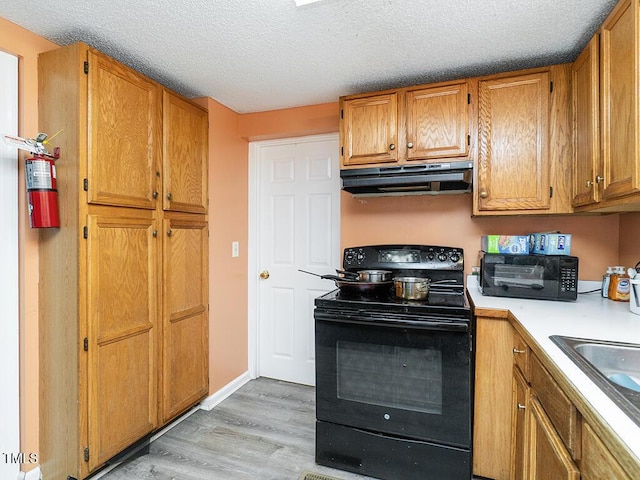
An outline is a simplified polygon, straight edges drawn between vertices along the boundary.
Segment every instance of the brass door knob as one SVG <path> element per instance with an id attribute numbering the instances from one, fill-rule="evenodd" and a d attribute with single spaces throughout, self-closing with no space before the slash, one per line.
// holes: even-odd
<path id="1" fill-rule="evenodd" d="M 270 276 L 270 275 L 269 271 L 265 270 L 259 274 L 260 278 L 265 280 L 269 278 Z"/>

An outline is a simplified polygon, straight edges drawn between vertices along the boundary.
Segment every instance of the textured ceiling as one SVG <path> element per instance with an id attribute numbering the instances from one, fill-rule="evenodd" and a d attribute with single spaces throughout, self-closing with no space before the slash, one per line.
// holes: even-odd
<path id="1" fill-rule="evenodd" d="M 614 5 L 616 0 L 327 0 L 299 7 L 290 0 L 4 0 L 0 4 L 0 16 L 61 45 L 83 41 L 188 97 L 209 96 L 239 113 L 253 112 L 336 101 L 342 95 L 536 66 L 573 60 Z"/>

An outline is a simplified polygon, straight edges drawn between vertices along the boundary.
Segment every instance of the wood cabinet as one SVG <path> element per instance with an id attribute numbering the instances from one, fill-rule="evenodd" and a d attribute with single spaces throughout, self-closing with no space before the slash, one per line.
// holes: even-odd
<path id="1" fill-rule="evenodd" d="M 594 429 L 569 394 L 567 385 L 548 369 L 539 356 L 540 350 L 533 351 L 525 335 L 517 326 L 517 319 L 505 310 L 480 309 L 475 311 L 476 315 L 474 446 L 473 471 L 474 476 L 499 480 L 531 480 L 564 479 L 579 480 L 611 479 L 628 480 L 633 477 L 628 472 L 637 472 L 639 466 L 626 456 L 615 457 L 609 432 Z"/>
<path id="2" fill-rule="evenodd" d="M 39 59 L 39 119 L 42 132 L 61 132 L 55 139 L 62 152 L 57 167 L 61 228 L 40 230 L 40 466 L 47 479 L 85 478 L 126 447 L 145 437 L 204 397 L 208 391 L 207 354 L 208 309 L 207 286 L 207 112 L 136 72 L 80 43 L 43 53 Z M 172 199 L 158 199 L 162 192 L 172 193 Z"/>
<path id="3" fill-rule="evenodd" d="M 162 421 L 167 422 L 207 395 L 208 387 L 208 332 L 206 319 L 208 312 L 208 271 L 207 267 L 208 237 L 207 223 L 205 218 L 176 214 L 168 214 L 164 220 L 163 270 L 164 276 L 162 297 L 163 301 L 162 408 Z"/>
<path id="4" fill-rule="evenodd" d="M 163 166 L 163 210 L 204 214 L 207 210 L 208 152 L 207 142 L 208 134 L 208 113 L 203 109 L 164 89 L 163 94 L 162 150 Z"/>
<path id="5" fill-rule="evenodd" d="M 529 454 L 527 472 L 527 477 L 532 480 L 545 480 L 550 479 L 565 480 L 579 480 L 580 473 L 556 432 L 552 423 L 537 398 L 533 396 L 530 401 L 529 426 Z"/>
<path id="6" fill-rule="evenodd" d="M 528 477 L 529 435 L 529 419 L 528 414 L 530 407 L 530 390 L 526 378 L 518 367 L 514 365 L 513 374 L 513 396 L 511 409 L 512 413 L 511 464 L 511 473 L 510 478 L 513 480 L 526 480 Z"/>
<path id="7" fill-rule="evenodd" d="M 380 164 L 386 165 L 437 162 L 444 160 L 470 160 L 470 126 L 471 98 L 470 83 L 466 80 L 440 84 L 426 85 L 361 95 L 340 97 L 341 123 L 341 168 L 359 168 Z"/>
<path id="8" fill-rule="evenodd" d="M 478 154 L 474 192 L 474 215 L 546 213 L 567 213 L 571 211 L 569 196 L 571 179 L 569 175 L 571 158 L 569 110 L 569 65 L 559 65 L 551 67 L 481 78 L 478 83 Z"/>
<path id="9" fill-rule="evenodd" d="M 474 415 L 473 470 L 474 475 L 499 480 L 507 480 L 510 476 L 510 468 L 512 431 L 511 427 L 512 415 L 512 391 L 511 387 L 513 358 L 513 329 L 506 314 L 501 316 L 499 312 L 488 312 L 477 317 L 476 324 Z"/>
<path id="10" fill-rule="evenodd" d="M 583 422 L 582 429 L 582 460 L 580 466 L 581 474 L 583 480 L 631 480 L 631 476 L 627 475 L 613 455 L 587 422 Z"/>
<path id="11" fill-rule="evenodd" d="M 574 166 L 576 177 L 574 185 L 573 203 L 577 211 L 619 212 L 640 210 L 640 46 L 637 39 L 640 34 L 640 7 L 636 1 L 621 0 L 606 19 L 600 29 L 574 63 L 573 69 L 574 111 Z"/>
<path id="12" fill-rule="evenodd" d="M 602 174 L 601 170 L 599 108 L 599 36 L 595 35 L 572 65 L 572 94 L 573 116 L 573 202 L 573 206 L 587 205 L 598 201 L 600 197 L 599 180 Z"/>

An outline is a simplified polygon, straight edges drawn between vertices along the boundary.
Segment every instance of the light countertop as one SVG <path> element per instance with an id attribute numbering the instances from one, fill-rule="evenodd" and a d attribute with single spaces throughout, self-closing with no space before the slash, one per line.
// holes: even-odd
<path id="1" fill-rule="evenodd" d="M 640 315 L 631 314 L 628 303 L 616 302 L 601 297 L 600 293 L 579 294 L 576 302 L 545 301 L 485 296 L 481 294 L 476 276 L 467 276 L 467 290 L 476 309 L 508 310 L 573 385 L 580 395 L 616 434 L 640 463 L 640 426 L 637 425 L 571 361 L 559 347 L 548 338 L 552 335 L 557 335 L 640 344 Z M 592 290 L 600 287 L 600 282 L 580 282 L 578 291 Z"/>

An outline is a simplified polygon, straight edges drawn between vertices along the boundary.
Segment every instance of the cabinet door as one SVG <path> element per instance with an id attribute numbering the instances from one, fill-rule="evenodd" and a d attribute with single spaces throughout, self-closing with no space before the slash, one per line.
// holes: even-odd
<path id="1" fill-rule="evenodd" d="M 550 209 L 549 122 L 549 72 L 542 72 L 504 78 L 479 81 L 479 147 L 477 199 L 479 211 L 538 210 Z"/>
<path id="2" fill-rule="evenodd" d="M 163 95 L 163 204 L 164 210 L 198 213 L 206 213 L 208 200 L 208 115 L 207 111 L 164 90 Z"/>
<path id="3" fill-rule="evenodd" d="M 595 177 L 601 178 L 600 161 L 599 90 L 599 36 L 595 35 L 572 65 L 573 142 L 573 198 L 572 205 L 577 206 L 590 204 L 599 201 L 599 186 Z"/>
<path id="4" fill-rule="evenodd" d="M 476 327 L 476 341 L 474 409 L 473 475 L 500 480 L 509 479 L 510 467 L 511 422 L 513 359 L 513 330 L 507 318 L 478 317 Z"/>
<path id="5" fill-rule="evenodd" d="M 581 472 L 583 480 L 630 480 L 631 477 L 626 474 L 615 458 L 588 424 L 584 422 L 582 432 L 582 451 Z"/>
<path id="6" fill-rule="evenodd" d="M 156 174 L 159 168 L 159 124 L 160 120 L 159 101 L 159 87 L 141 75 L 106 56 L 90 50 L 88 54 L 88 137 L 87 141 L 88 155 L 87 180 L 88 203 L 154 209 L 158 186 Z"/>
<path id="7" fill-rule="evenodd" d="M 88 398 L 89 471 L 91 471 L 154 429 L 157 424 L 157 375 L 156 371 L 157 239 L 155 235 L 153 212 L 108 208 L 103 211 L 88 215 L 87 262 L 88 281 L 87 290 L 87 336 L 86 345 L 88 365 L 87 385 Z"/>
<path id="8" fill-rule="evenodd" d="M 542 407 L 535 396 L 530 398 L 529 429 L 529 466 L 528 479 L 533 480 L 579 480 L 580 473 L 553 427 L 552 423 L 546 415 Z"/>
<path id="9" fill-rule="evenodd" d="M 204 397 L 208 391 L 208 233 L 206 220 L 200 216 L 175 215 L 164 220 L 163 273 L 163 325 L 162 384 L 162 418 L 164 422 L 174 417 Z"/>
<path id="10" fill-rule="evenodd" d="M 343 166 L 363 165 L 394 162 L 398 161 L 397 135 L 397 93 L 391 93 L 368 97 L 345 100 L 342 107 L 342 134 L 341 145 L 343 149 L 341 157 Z"/>
<path id="11" fill-rule="evenodd" d="M 407 133 L 406 143 L 408 160 L 418 160 L 463 157 L 468 154 L 469 116 L 469 107 L 468 86 L 465 81 L 451 85 L 413 90 L 408 90 L 405 95 L 406 103 Z"/>
<path id="12" fill-rule="evenodd" d="M 601 71 L 602 133 L 602 144 L 604 171 L 604 188 L 603 197 L 607 199 L 614 198 L 640 191 L 640 160 L 638 154 L 640 138 L 640 106 L 640 82 L 639 63 L 640 47 L 638 42 L 640 15 L 637 1 L 626 0 L 620 2 L 602 26 L 601 33 Z"/>
<path id="13" fill-rule="evenodd" d="M 511 468 L 511 480 L 527 480 L 528 434 L 529 387 L 523 375 L 520 371 L 518 367 L 514 365 L 513 372 L 513 395 L 512 418 Z"/>

